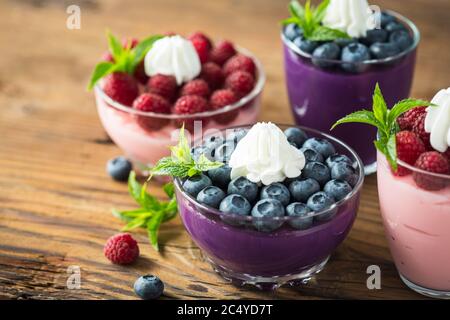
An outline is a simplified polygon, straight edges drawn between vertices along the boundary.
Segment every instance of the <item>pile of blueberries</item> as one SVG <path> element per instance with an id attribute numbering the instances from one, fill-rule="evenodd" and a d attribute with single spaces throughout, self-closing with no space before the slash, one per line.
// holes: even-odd
<path id="1" fill-rule="evenodd" d="M 190 151 L 195 159 L 203 154 L 211 160 L 225 162 L 223 166 L 186 179 L 182 183 L 183 190 L 193 197 L 200 203 L 219 210 L 224 213 L 223 220 L 231 225 L 245 225 L 245 219 L 232 219 L 227 214 L 241 216 L 264 217 L 260 219 L 252 219 L 253 227 L 260 231 L 271 232 L 279 228 L 283 223 L 282 219 L 271 219 L 277 217 L 295 217 L 299 219 L 288 219 L 289 223 L 293 228 L 303 230 L 310 228 L 315 220 L 319 222 L 330 220 L 336 213 L 335 203 L 343 199 L 351 192 L 359 179 L 359 175 L 350 158 L 342 154 L 337 154 L 335 148 L 331 142 L 325 139 L 315 138 L 309 138 L 301 128 L 291 127 L 284 132 L 289 142 L 304 153 L 306 160 L 306 164 L 299 177 L 287 179 L 281 183 L 274 183 L 270 185 L 261 187 L 244 177 L 239 177 L 233 180 L 230 179 L 231 168 L 226 164 L 240 139 L 247 133 L 247 129 L 236 129 L 224 139 L 219 136 L 211 136 Z M 317 211 L 323 211 L 320 215 L 314 215 Z"/>
<path id="2" fill-rule="evenodd" d="M 413 43 L 413 38 L 405 26 L 396 17 L 384 12 L 381 15 L 381 29 L 377 29 L 369 30 L 365 38 L 340 39 L 330 42 L 318 42 L 310 41 L 304 38 L 302 29 L 297 24 L 290 24 L 285 27 L 284 32 L 285 37 L 294 43 L 294 45 L 304 52 L 312 55 L 312 62 L 319 67 L 324 68 L 328 68 L 333 67 L 333 63 L 325 60 L 339 60 L 343 61 L 342 67 L 345 71 L 355 73 L 364 71 L 364 66 L 359 63 L 373 59 L 378 60 L 395 56 L 405 51 L 411 47 Z"/>

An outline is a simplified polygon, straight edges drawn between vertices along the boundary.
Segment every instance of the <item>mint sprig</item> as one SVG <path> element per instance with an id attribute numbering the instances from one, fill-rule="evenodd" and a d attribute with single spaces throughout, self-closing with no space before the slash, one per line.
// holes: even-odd
<path id="1" fill-rule="evenodd" d="M 348 34 L 339 30 L 334 29 L 323 26 L 322 22 L 326 14 L 326 10 L 330 3 L 330 0 L 324 0 L 316 7 L 312 6 L 310 0 L 307 0 L 304 7 L 294 0 L 290 2 L 289 7 L 290 17 L 282 21 L 283 25 L 294 23 L 298 25 L 303 31 L 303 35 L 307 40 L 314 41 L 330 41 L 338 39 L 346 39 L 350 38 Z"/>
<path id="2" fill-rule="evenodd" d="M 136 179 L 136 175 L 134 171 L 132 171 L 129 176 L 128 182 L 129 192 L 132 197 L 140 207 L 134 210 L 122 211 L 114 210 L 112 211 L 113 215 L 121 219 L 127 223 L 120 231 L 130 231 L 139 228 L 143 228 L 147 230 L 148 236 L 151 244 L 155 250 L 159 251 L 158 238 L 158 231 L 161 224 L 174 218 L 177 213 L 177 205 L 175 196 L 173 183 L 166 184 L 163 188 L 170 200 L 166 201 L 161 201 L 147 192 L 147 184 L 141 185 Z"/>
<path id="3" fill-rule="evenodd" d="M 345 123 L 362 123 L 374 126 L 378 129 L 378 138 L 374 143 L 376 148 L 385 155 L 393 170 L 397 172 L 397 160 L 396 139 L 396 135 L 400 130 L 396 121 L 399 116 L 411 109 L 422 106 L 432 106 L 433 104 L 427 101 L 414 99 L 406 99 L 397 103 L 389 110 L 378 83 L 377 84 L 373 93 L 372 111 L 366 110 L 361 110 L 350 114 L 339 120 L 332 126 L 331 130 L 335 128 L 338 125 Z"/>
<path id="4" fill-rule="evenodd" d="M 146 53 L 150 50 L 154 43 L 156 41 L 162 38 L 164 36 L 157 35 L 151 36 L 141 41 L 133 48 L 131 48 L 131 43 L 129 43 L 124 47 L 116 37 L 109 32 L 107 32 L 108 46 L 111 54 L 114 59 L 114 62 L 101 62 L 96 65 L 90 79 L 88 86 L 88 90 L 91 90 L 100 79 L 114 72 L 126 72 L 132 76 L 136 68 L 143 59 Z"/>

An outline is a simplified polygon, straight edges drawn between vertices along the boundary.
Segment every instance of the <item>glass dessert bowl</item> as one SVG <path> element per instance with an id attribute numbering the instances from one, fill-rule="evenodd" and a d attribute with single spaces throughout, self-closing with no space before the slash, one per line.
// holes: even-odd
<path id="1" fill-rule="evenodd" d="M 363 165 L 357 154 L 348 146 L 335 138 L 315 130 L 302 127 L 298 127 L 311 138 L 327 139 L 334 145 L 336 152 L 347 157 L 351 162 L 358 176 L 349 192 L 345 197 L 318 211 L 311 211 L 303 215 L 257 216 L 253 213 L 244 216 L 240 210 L 238 214 L 224 212 L 222 203 L 214 208 L 198 201 L 199 196 L 192 195 L 185 190 L 185 182 L 175 178 L 175 188 L 180 216 L 186 229 L 207 260 L 221 276 L 237 285 L 251 284 L 263 289 L 275 289 L 284 284 L 294 285 L 305 283 L 315 274 L 322 270 L 333 252 L 345 238 L 350 230 L 356 217 L 359 204 L 360 192 L 364 177 Z M 231 196 L 230 185 L 236 180 L 231 180 L 228 190 L 222 188 L 228 195 L 225 199 Z M 296 178 L 286 180 L 282 183 L 288 187 Z M 254 211 L 260 202 L 255 200 L 251 204 Z M 259 191 L 262 200 L 265 186 Z M 227 133 L 222 130 L 223 137 L 228 137 Z M 248 190 L 243 196 L 250 198 Z M 239 127 L 234 129 L 249 129 L 249 127 Z M 306 159 L 306 165 L 314 161 Z M 279 126 L 284 130 L 288 126 Z M 324 189 L 322 184 L 320 190 Z M 209 174 L 213 181 L 213 176 Z"/>
<path id="2" fill-rule="evenodd" d="M 283 45 L 285 73 L 287 90 L 293 116 L 297 124 L 315 128 L 324 131 L 328 130 L 335 121 L 365 105 L 369 104 L 373 88 L 377 82 L 384 90 L 386 101 L 391 105 L 409 96 L 415 68 L 416 53 L 420 38 L 419 30 L 411 21 L 397 13 L 390 11 L 384 11 L 383 15 L 393 17 L 400 25 L 411 37 L 411 43 L 400 51 L 389 56 L 381 58 L 374 58 L 372 52 L 369 60 L 354 62 L 343 61 L 340 56 L 349 42 L 337 40 L 339 55 L 336 59 L 327 59 L 314 56 L 317 45 L 305 49 L 311 52 L 305 52 L 299 48 L 304 42 L 296 43 L 297 39 L 289 39 L 286 34 L 287 26 L 281 34 Z M 376 170 L 376 153 L 371 145 L 366 142 L 375 139 L 376 129 L 364 127 L 360 124 L 352 124 L 348 126 L 337 128 L 333 134 L 338 138 L 349 144 L 360 156 L 364 162 L 366 175 L 372 173 Z M 383 19 L 381 33 L 387 28 Z M 360 41 L 360 45 L 364 40 L 353 38 L 350 42 Z M 382 46 L 391 43 L 382 41 Z M 369 52 L 370 43 L 365 47 Z M 360 50 L 356 46 L 350 50 Z"/>
<path id="3" fill-rule="evenodd" d="M 183 124 L 195 140 L 208 130 L 247 124 L 256 122 L 260 108 L 262 91 L 265 83 L 265 75 L 261 64 L 257 58 L 245 49 L 238 47 L 227 41 L 218 42 L 215 46 L 204 34 L 197 33 L 186 39 L 179 36 L 172 35 L 158 38 L 137 66 L 134 73 L 115 72 L 111 75 L 129 82 L 116 84 L 110 75 L 100 79 L 94 87 L 97 109 L 103 127 L 114 142 L 134 164 L 136 170 L 141 171 L 153 165 L 161 158 L 170 154 L 167 146 L 172 144 L 177 137 L 178 130 Z M 244 77 L 250 78 L 250 85 L 239 91 L 242 87 L 235 87 L 239 81 L 228 80 L 235 75 L 242 76 L 242 72 Z M 145 43 L 148 39 L 141 42 L 135 41 L 132 45 L 137 49 L 123 49 L 125 57 L 137 55 L 140 43 Z M 131 94 L 123 91 L 132 86 Z M 126 101 L 118 101 L 114 96 Z M 165 59 L 171 54 L 172 59 Z M 128 94 L 132 96 L 126 100 Z M 172 63 L 177 59 L 178 63 Z"/>

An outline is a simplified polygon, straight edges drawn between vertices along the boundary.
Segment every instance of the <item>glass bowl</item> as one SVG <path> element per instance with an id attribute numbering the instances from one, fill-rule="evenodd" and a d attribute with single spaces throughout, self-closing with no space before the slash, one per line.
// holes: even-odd
<path id="1" fill-rule="evenodd" d="M 328 135 L 312 129 L 301 127 L 311 137 L 328 138 L 335 146 L 337 152 L 347 155 L 352 161 L 359 174 L 359 179 L 353 190 L 348 196 L 329 208 L 320 212 L 314 212 L 306 217 L 257 218 L 249 216 L 230 215 L 200 204 L 192 197 L 183 191 L 179 180 L 175 180 L 175 187 L 180 216 L 186 229 L 193 240 L 202 251 L 205 257 L 219 274 L 238 285 L 249 284 L 254 285 L 262 289 L 274 289 L 286 283 L 294 285 L 307 282 L 312 276 L 322 270 L 334 250 L 344 240 L 352 226 L 359 206 L 360 192 L 364 177 L 363 165 L 359 157 L 352 149 L 342 142 Z M 255 230 L 255 224 L 275 224 L 279 227 L 274 231 L 268 233 Z M 280 124 L 280 128 L 284 129 L 288 127 Z"/>
<path id="2" fill-rule="evenodd" d="M 297 124 L 315 128 L 326 132 L 339 119 L 363 107 L 372 106 L 372 96 L 376 83 L 379 83 L 388 105 L 393 106 L 396 102 L 409 97 L 414 74 L 417 48 L 420 41 L 420 34 L 416 26 L 408 19 L 392 11 L 386 11 L 391 15 L 395 16 L 408 30 L 413 37 L 414 42 L 410 48 L 399 55 L 380 60 L 371 60 L 360 63 L 344 63 L 343 61 L 319 59 L 320 63 L 328 64 L 328 68 L 320 68 L 313 64 L 311 55 L 301 51 L 288 39 L 281 33 L 283 43 L 286 84 L 292 113 Z M 372 144 L 366 142 L 375 140 L 377 130 L 360 124 L 348 124 L 350 125 L 336 128 L 333 132 L 335 136 L 351 146 L 360 156 L 364 162 L 366 175 L 376 171 L 376 153 Z M 356 73 L 350 73 L 343 70 L 343 66 L 352 66 Z"/>
<path id="3" fill-rule="evenodd" d="M 419 293 L 436 298 L 450 298 L 450 175 L 435 174 L 418 169 L 399 160 L 398 164 L 410 170 L 410 174 L 402 177 L 394 176 L 384 155 L 378 152 L 378 168 L 377 172 L 380 207 L 386 235 L 390 246 L 390 251 L 401 278 L 407 286 Z"/>
<path id="4" fill-rule="evenodd" d="M 98 113 L 103 126 L 110 137 L 115 143 L 133 163 L 137 170 L 146 168 L 155 164 L 160 158 L 170 155 L 168 147 L 176 142 L 179 128 L 184 124 L 188 133 L 196 139 L 209 129 L 221 129 L 227 127 L 255 123 L 259 114 L 262 93 L 265 82 L 265 75 L 261 64 L 257 58 L 245 49 L 238 48 L 239 52 L 251 57 L 254 61 L 257 69 L 255 86 L 251 92 L 235 103 L 218 110 L 189 115 L 163 114 L 151 112 L 143 112 L 121 104 L 115 101 L 105 94 L 100 85 L 95 85 L 95 95 Z"/>

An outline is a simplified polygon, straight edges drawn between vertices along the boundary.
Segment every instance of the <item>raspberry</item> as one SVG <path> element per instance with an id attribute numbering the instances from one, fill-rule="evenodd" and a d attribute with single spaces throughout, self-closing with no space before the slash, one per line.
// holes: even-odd
<path id="1" fill-rule="evenodd" d="M 233 44 L 230 42 L 225 40 L 220 42 L 211 50 L 210 55 L 210 60 L 220 65 L 222 65 L 230 58 L 237 53 L 236 52 L 236 51 Z"/>
<path id="2" fill-rule="evenodd" d="M 208 61 L 209 55 L 211 48 L 211 43 L 209 39 L 204 35 L 200 33 L 195 33 L 188 38 L 191 42 L 196 50 L 199 57 L 200 61 L 202 64 Z"/>
<path id="3" fill-rule="evenodd" d="M 396 134 L 396 139 L 397 157 L 408 164 L 413 165 L 421 153 L 425 152 L 425 147 L 423 143 L 417 135 L 410 131 L 402 131 Z M 405 168 L 401 166 L 398 166 L 398 170 L 395 174 L 399 176 L 403 176 L 410 173 L 409 169 Z"/>
<path id="4" fill-rule="evenodd" d="M 224 77 L 221 69 L 220 66 L 215 63 L 211 62 L 206 62 L 208 63 L 203 64 L 200 76 L 200 78 L 204 79 L 209 85 L 210 88 L 213 89 L 219 88 L 222 85 Z"/>
<path id="5" fill-rule="evenodd" d="M 208 51 L 211 50 L 212 46 L 212 43 L 210 39 L 204 34 L 200 32 L 195 32 L 195 33 L 189 36 L 188 39 L 192 41 L 194 39 L 200 39 L 204 41 L 207 45 Z"/>
<path id="6" fill-rule="evenodd" d="M 240 70 L 245 71 L 249 73 L 253 76 L 255 76 L 255 70 L 256 68 L 253 59 L 249 57 L 242 54 L 237 54 L 226 62 L 223 68 L 223 71 L 226 77 L 235 71 L 239 71 Z"/>
<path id="7" fill-rule="evenodd" d="M 421 139 L 425 146 L 428 150 L 431 150 L 430 137 L 430 133 L 425 132 L 425 123 L 426 113 L 423 113 L 418 116 L 414 122 L 412 129 L 413 132 Z"/>
<path id="8" fill-rule="evenodd" d="M 194 95 L 187 95 L 179 98 L 176 102 L 174 106 L 174 113 L 179 114 L 191 114 L 200 113 L 208 110 L 208 104 L 206 100 L 202 97 Z"/>
<path id="9" fill-rule="evenodd" d="M 195 95 L 200 96 L 204 98 L 208 98 L 210 94 L 210 90 L 208 85 L 206 81 L 202 79 L 196 79 L 186 83 L 182 88 L 181 91 L 181 96 L 190 95 Z"/>
<path id="10" fill-rule="evenodd" d="M 103 90 L 110 98 L 122 104 L 127 106 L 131 106 L 134 100 L 138 94 L 138 86 L 135 79 L 127 73 L 121 72 L 116 72 L 105 76 L 104 81 Z"/>
<path id="11" fill-rule="evenodd" d="M 134 101 L 133 106 L 135 109 L 146 112 L 152 112 L 166 114 L 170 114 L 170 104 L 167 100 L 160 96 L 152 93 L 145 93 L 141 95 Z M 160 118 L 153 116 L 136 115 L 136 120 L 139 126 L 145 130 L 151 132 L 161 129 L 169 123 L 169 119 Z"/>
<path id="12" fill-rule="evenodd" d="M 430 172 L 440 174 L 450 174 L 450 166 L 448 161 L 443 155 L 438 152 L 434 151 L 430 151 L 424 153 L 420 155 L 415 164 L 417 168 Z M 439 190 L 446 187 L 448 183 L 447 179 L 434 176 L 423 173 L 418 172 L 414 172 L 413 177 L 417 185 L 421 188 L 427 190 Z"/>
<path id="13" fill-rule="evenodd" d="M 149 79 L 147 85 L 149 89 L 149 92 L 159 95 L 163 97 L 169 101 L 172 101 L 175 97 L 177 88 L 176 77 L 158 74 Z"/>
<path id="14" fill-rule="evenodd" d="M 250 73 L 243 71 L 236 71 L 227 77 L 225 81 L 225 87 L 230 89 L 234 91 L 236 95 L 240 98 L 246 95 L 251 92 L 254 87 L 254 77 Z"/>
<path id="15" fill-rule="evenodd" d="M 218 90 L 214 92 L 211 96 L 210 101 L 210 105 L 212 109 L 216 110 L 235 103 L 238 99 L 232 90 L 226 89 L 221 89 L 223 90 Z M 214 116 L 214 120 L 218 123 L 223 124 L 227 124 L 233 121 L 239 114 L 239 110 L 235 109 L 236 110 L 231 110 Z"/>
<path id="16" fill-rule="evenodd" d="M 426 112 L 426 107 L 417 107 L 413 109 L 411 109 L 400 116 L 397 120 L 398 123 L 401 130 L 412 130 L 415 121 L 418 117 L 420 115 Z"/>
<path id="17" fill-rule="evenodd" d="M 113 236 L 108 239 L 104 247 L 104 256 L 112 262 L 116 264 L 129 264 L 133 262 L 138 258 L 139 254 L 139 248 L 137 242 L 133 239 L 131 235 L 126 233 L 121 233 Z"/>
<path id="18" fill-rule="evenodd" d="M 140 83 L 144 85 L 147 83 L 149 78 L 145 72 L 144 61 L 141 61 L 136 67 L 136 68 L 133 75 Z"/>

